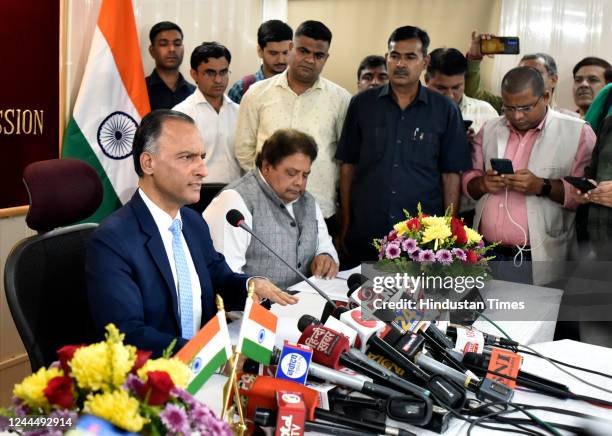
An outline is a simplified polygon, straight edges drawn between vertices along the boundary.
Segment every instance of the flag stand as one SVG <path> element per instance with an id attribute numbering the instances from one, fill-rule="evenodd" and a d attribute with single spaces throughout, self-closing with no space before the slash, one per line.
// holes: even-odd
<path id="1" fill-rule="evenodd" d="M 240 352 L 234 351 L 230 364 L 231 368 L 230 375 L 223 389 L 224 393 L 223 402 L 222 419 L 227 420 L 235 435 L 241 436 L 245 434 L 247 429 L 240 397 L 238 385 L 236 379 L 236 373 L 238 361 L 240 356 Z M 249 285 L 247 298 L 252 298 L 254 291 L 254 284 L 252 280 Z M 220 296 L 217 295 L 217 306 L 219 311 L 224 311 L 223 301 Z M 237 410 L 239 416 L 239 420 L 235 422 L 233 413 L 234 405 Z M 233 390 L 234 394 L 234 404 L 230 404 L 230 398 Z"/>

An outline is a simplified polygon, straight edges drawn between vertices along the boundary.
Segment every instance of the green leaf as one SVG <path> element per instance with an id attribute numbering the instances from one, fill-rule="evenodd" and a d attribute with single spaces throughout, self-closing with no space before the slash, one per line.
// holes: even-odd
<path id="1" fill-rule="evenodd" d="M 177 341 L 176 338 L 175 338 L 164 351 L 162 356 L 164 359 L 168 359 L 172 356 L 174 347 L 175 347 Z"/>

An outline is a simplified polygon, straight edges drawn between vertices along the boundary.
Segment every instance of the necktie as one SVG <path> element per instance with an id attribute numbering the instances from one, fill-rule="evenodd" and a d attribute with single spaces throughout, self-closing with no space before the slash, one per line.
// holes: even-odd
<path id="1" fill-rule="evenodd" d="M 173 236 L 172 241 L 172 245 L 178 281 L 178 287 L 179 303 L 182 337 L 186 339 L 191 339 L 194 334 L 193 315 L 193 308 L 191 282 L 191 278 L 185 253 L 183 248 L 181 228 L 181 221 L 178 219 L 174 219 L 170 228 Z"/>

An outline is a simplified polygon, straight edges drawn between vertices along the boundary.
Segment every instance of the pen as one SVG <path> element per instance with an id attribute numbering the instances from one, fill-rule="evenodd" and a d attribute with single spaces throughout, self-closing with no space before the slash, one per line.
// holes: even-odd
<path id="1" fill-rule="evenodd" d="M 413 140 L 416 140 L 417 134 L 418 134 L 420 129 L 417 127 L 414 132 L 413 135 Z"/>

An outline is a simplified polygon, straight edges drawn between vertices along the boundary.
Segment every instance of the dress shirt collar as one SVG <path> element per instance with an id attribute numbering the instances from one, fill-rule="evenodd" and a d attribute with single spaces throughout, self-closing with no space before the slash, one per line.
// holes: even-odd
<path id="1" fill-rule="evenodd" d="M 166 234 L 163 232 L 168 232 L 171 226 L 174 219 L 178 219 L 181 224 L 182 229 L 182 222 L 181 215 L 179 210 L 175 218 L 171 217 L 168 213 L 163 210 L 149 198 L 141 188 L 138 189 L 140 195 L 151 214 L 159 230 L 161 235 Z"/>
<path id="2" fill-rule="evenodd" d="M 427 105 L 428 101 L 427 89 L 419 81 L 418 85 L 418 89 L 415 101 L 420 101 Z M 390 82 L 380 87 L 378 94 L 378 98 L 388 97 L 392 98 L 392 86 Z M 414 101 L 410 104 L 414 104 Z"/>
<path id="3" fill-rule="evenodd" d="M 281 88 L 291 89 L 288 82 L 288 76 L 289 66 L 284 72 L 279 74 L 275 76 L 276 80 L 276 86 L 283 87 Z M 309 92 L 314 89 L 319 89 L 324 90 L 325 88 L 324 83 L 321 77 L 319 76 L 313 85 L 304 93 Z"/>
<path id="4" fill-rule="evenodd" d="M 195 105 L 204 104 L 210 106 L 213 110 L 214 108 L 213 107 L 198 88 L 194 91 L 194 101 Z M 234 102 L 224 93 L 223 96 L 223 102 L 220 110 L 221 110 L 227 105 L 229 105 Z"/>

